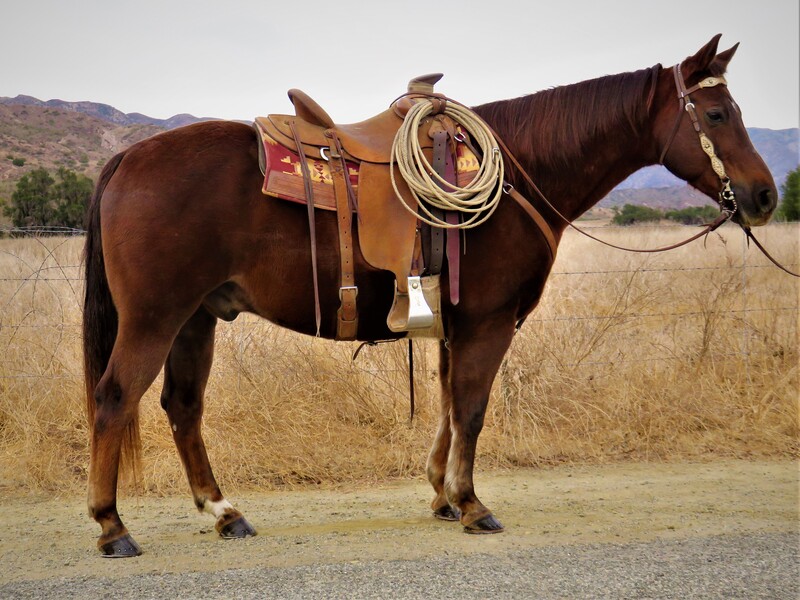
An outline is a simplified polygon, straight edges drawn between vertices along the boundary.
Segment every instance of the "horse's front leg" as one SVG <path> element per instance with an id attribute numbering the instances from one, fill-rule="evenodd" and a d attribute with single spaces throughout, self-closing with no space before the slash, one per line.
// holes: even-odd
<path id="1" fill-rule="evenodd" d="M 473 472 L 477 441 L 482 428 L 491 389 L 494 379 L 514 334 L 514 319 L 485 319 L 481 322 L 465 324 L 456 329 L 450 343 L 450 355 L 449 376 L 451 400 L 450 415 L 450 444 L 444 481 L 444 490 L 449 504 L 460 512 L 460 520 L 466 531 L 472 533 L 496 533 L 503 530 L 503 526 L 481 502 L 474 493 Z"/>
<path id="2" fill-rule="evenodd" d="M 449 521 L 457 521 L 460 517 L 458 509 L 451 506 L 444 489 L 447 462 L 451 441 L 451 427 L 450 423 L 452 400 L 450 382 L 450 351 L 445 342 L 441 340 L 440 345 L 439 369 L 440 391 L 440 413 L 438 429 L 427 462 L 427 476 L 436 494 L 432 502 L 431 507 L 436 518 Z"/>

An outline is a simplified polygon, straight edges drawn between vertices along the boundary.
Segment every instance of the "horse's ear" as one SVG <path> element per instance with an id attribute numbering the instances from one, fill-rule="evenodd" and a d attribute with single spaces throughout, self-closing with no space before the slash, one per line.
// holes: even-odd
<path id="1" fill-rule="evenodd" d="M 706 71 L 714 60 L 717 55 L 717 47 L 722 34 L 717 34 L 704 46 L 695 54 L 685 59 L 681 64 L 681 68 L 684 78 L 688 79 L 692 74 L 697 72 Z"/>
<path id="2" fill-rule="evenodd" d="M 713 69 L 715 73 L 720 75 L 726 73 L 728 64 L 734 55 L 739 45 L 738 41 L 736 44 L 729 49 L 718 54 L 713 61 Z"/>

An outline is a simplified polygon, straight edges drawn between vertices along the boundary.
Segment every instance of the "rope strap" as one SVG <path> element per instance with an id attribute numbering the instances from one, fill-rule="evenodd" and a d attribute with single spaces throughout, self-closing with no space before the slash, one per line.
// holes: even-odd
<path id="1" fill-rule="evenodd" d="M 464 106 L 448 102 L 443 112 L 459 124 L 475 141 L 482 153 L 479 169 L 471 182 L 463 188 L 448 182 L 437 173 L 424 155 L 419 140 L 418 131 L 423 119 L 437 109 L 431 99 L 421 99 L 411 107 L 395 137 L 391 150 L 391 163 L 396 165 L 401 175 L 408 185 L 412 196 L 416 200 L 422 214 L 408 204 L 398 189 L 394 167 L 390 171 L 393 189 L 405 208 L 430 226 L 448 229 L 464 229 L 473 228 L 485 222 L 494 212 L 502 195 L 502 182 L 504 174 L 504 165 L 496 140 L 489 127 L 476 115 Z M 434 215 L 430 207 L 445 211 L 455 211 L 470 216 L 462 219 L 461 223 L 450 223 Z"/>

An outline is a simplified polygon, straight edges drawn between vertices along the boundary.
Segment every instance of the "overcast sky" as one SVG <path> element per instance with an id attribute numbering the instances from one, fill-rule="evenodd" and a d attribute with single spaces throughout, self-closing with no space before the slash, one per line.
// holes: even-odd
<path id="1" fill-rule="evenodd" d="M 338 122 L 353 122 L 376 113 L 402 92 L 411 76 L 438 71 L 446 74 L 436 89 L 469 104 L 511 97 L 590 78 L 662 64 L 668 66 L 695 52 L 716 33 L 723 33 L 720 50 L 742 42 L 728 74 L 731 93 L 742 108 L 746 125 L 779 129 L 799 126 L 799 0 L 463 0 L 327 1 L 171 0 L 124 2 L 109 0 L 4 0 L 0 20 L 0 96 L 32 95 L 41 99 L 88 100 L 110 104 L 123 111 L 163 118 L 179 113 L 247 120 L 262 114 L 291 111 L 285 90 L 297 86 L 313 96 Z"/>

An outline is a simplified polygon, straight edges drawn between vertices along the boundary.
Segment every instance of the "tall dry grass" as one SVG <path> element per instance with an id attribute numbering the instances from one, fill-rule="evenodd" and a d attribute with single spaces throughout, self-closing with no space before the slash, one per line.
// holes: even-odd
<path id="1" fill-rule="evenodd" d="M 746 250 L 740 232 L 728 226 L 702 242 L 661 255 L 632 255 L 609 249 L 567 232 L 541 304 L 518 334 L 498 375 L 479 447 L 479 468 L 585 461 L 798 455 L 798 282 L 770 266 L 754 249 Z M 355 344 L 328 342 L 294 334 L 244 314 L 236 322 L 218 326 L 215 366 L 208 385 L 204 432 L 215 473 L 226 491 L 421 476 L 438 413 L 436 341 L 416 341 L 417 414 L 409 425 L 405 344 L 365 348 L 355 364 L 350 360 Z M 76 491 L 85 484 L 88 455 L 87 429 L 83 412 L 80 336 L 80 239 L 44 238 L 0 241 L 0 487 Z M 159 400 L 160 379 L 141 401 L 145 489 L 159 493 L 186 490 L 184 477 Z M 596 232 L 617 243 L 651 247 L 683 238 L 688 228 L 597 228 Z M 757 233 L 782 261 L 798 265 L 798 225 L 771 225 Z"/>

